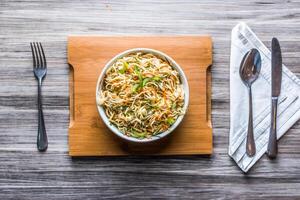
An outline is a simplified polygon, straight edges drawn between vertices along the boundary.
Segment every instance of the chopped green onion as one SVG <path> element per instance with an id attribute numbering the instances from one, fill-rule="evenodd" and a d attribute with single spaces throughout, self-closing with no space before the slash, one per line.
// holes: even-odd
<path id="1" fill-rule="evenodd" d="M 127 62 L 123 62 L 123 66 L 119 71 L 119 73 L 124 74 L 125 73 L 129 66 Z"/>
<path id="2" fill-rule="evenodd" d="M 124 66 L 127 70 L 129 66 L 129 65 L 126 61 L 124 62 L 123 63 Z"/>
<path id="3" fill-rule="evenodd" d="M 135 65 L 134 66 L 134 70 L 137 75 L 138 75 L 140 83 L 141 88 L 143 85 L 142 86 L 143 79 L 142 75 L 140 71 L 139 66 Z"/>
<path id="4" fill-rule="evenodd" d="M 167 121 L 168 124 L 170 125 L 174 124 L 175 120 L 172 118 L 168 118 Z"/>
<path id="5" fill-rule="evenodd" d="M 152 79 L 155 81 L 160 81 L 162 79 L 158 76 L 154 76 Z"/>
<path id="6" fill-rule="evenodd" d="M 145 78 L 142 83 L 142 87 L 143 87 L 152 79 L 150 78 Z"/>
<path id="7" fill-rule="evenodd" d="M 176 108 L 176 104 L 174 103 L 173 103 L 171 108 L 174 110 Z"/>
<path id="8" fill-rule="evenodd" d="M 136 74 L 139 74 L 140 70 L 138 65 L 134 65 L 134 70 Z"/>
<path id="9" fill-rule="evenodd" d="M 140 88 L 140 84 L 134 84 L 136 85 L 132 86 L 132 91 L 133 93 L 138 92 L 136 91 Z"/>
<path id="10" fill-rule="evenodd" d="M 130 134 L 131 136 L 137 138 L 141 139 L 145 138 L 147 133 L 146 132 L 142 133 L 137 132 L 133 130 L 132 131 Z"/>
<path id="11" fill-rule="evenodd" d="M 140 83 L 141 87 L 142 86 L 143 80 L 143 78 L 141 74 L 138 74 Z"/>
<path id="12" fill-rule="evenodd" d="M 120 74 L 124 74 L 125 72 L 124 68 L 120 69 L 119 72 Z"/>

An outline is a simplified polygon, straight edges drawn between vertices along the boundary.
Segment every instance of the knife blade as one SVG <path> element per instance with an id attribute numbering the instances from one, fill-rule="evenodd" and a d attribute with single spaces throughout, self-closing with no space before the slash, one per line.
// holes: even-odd
<path id="1" fill-rule="evenodd" d="M 272 44 L 271 67 L 271 91 L 272 95 L 271 102 L 271 123 L 270 128 L 269 141 L 267 151 L 267 155 L 271 158 L 276 158 L 277 154 L 277 110 L 278 98 L 280 94 L 281 89 L 282 73 L 282 59 L 281 50 L 279 42 L 277 38 L 273 38 L 272 40 Z"/>
<path id="2" fill-rule="evenodd" d="M 271 58 L 272 62 L 272 97 L 278 97 L 280 94 L 281 88 L 282 70 L 282 61 L 281 50 L 279 42 L 277 38 L 273 38 L 272 41 L 272 54 Z"/>

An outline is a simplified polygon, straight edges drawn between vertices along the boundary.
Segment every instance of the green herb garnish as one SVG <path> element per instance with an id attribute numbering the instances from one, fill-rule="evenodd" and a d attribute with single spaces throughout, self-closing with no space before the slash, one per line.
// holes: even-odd
<path id="1" fill-rule="evenodd" d="M 136 131 L 132 130 L 130 134 L 131 136 L 137 138 L 141 139 L 145 138 L 147 133 L 146 132 L 140 133 Z"/>
<path id="2" fill-rule="evenodd" d="M 155 81 L 160 81 L 162 79 L 158 76 L 154 76 L 152 79 Z"/>
<path id="3" fill-rule="evenodd" d="M 129 66 L 130 65 L 126 62 L 123 62 L 123 66 L 119 71 L 119 73 L 124 74 L 128 68 Z"/>
<path id="4" fill-rule="evenodd" d="M 168 118 L 167 121 L 168 124 L 170 125 L 174 124 L 175 120 L 172 118 Z"/>
<path id="5" fill-rule="evenodd" d="M 150 80 L 151 82 L 151 78 L 145 78 L 144 80 L 143 78 L 142 87 L 144 87 Z"/>
<path id="6" fill-rule="evenodd" d="M 176 108 L 176 104 L 174 103 L 173 103 L 171 108 L 174 110 Z"/>
<path id="7" fill-rule="evenodd" d="M 131 88 L 133 93 L 137 92 L 140 87 L 140 84 L 135 84 L 135 85 L 131 87 L 133 88 Z"/>

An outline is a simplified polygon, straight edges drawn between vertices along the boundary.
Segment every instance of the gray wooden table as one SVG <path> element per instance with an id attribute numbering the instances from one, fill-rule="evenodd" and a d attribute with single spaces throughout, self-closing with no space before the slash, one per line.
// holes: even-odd
<path id="1" fill-rule="evenodd" d="M 79 199 L 124 198 L 221 199 L 300 199 L 300 122 L 296 123 L 279 143 L 279 155 L 277 160 L 271 161 L 264 156 L 247 175 L 243 174 L 227 155 L 229 128 L 229 67 L 230 35 L 232 27 L 240 21 L 246 21 L 269 48 L 272 36 L 277 36 L 281 42 L 284 63 L 300 78 L 300 1 L 287 0 L 263 1 L 216 1 L 206 0 L 202 1 L 192 0 L 171 1 L 153 0 L 149 1 L 71 0 L 0 0 L 0 199 Z M 73 159 L 68 156 L 68 125 L 69 121 L 68 88 L 68 72 L 66 45 L 67 37 L 71 34 L 198 34 L 211 34 L 214 42 L 212 75 L 213 79 L 212 102 L 214 145 L 214 154 L 210 157 L 195 156 L 165 157 L 80 158 L 82 159 Z M 36 103 L 37 85 L 32 72 L 32 60 L 29 45 L 31 41 L 42 41 L 48 60 L 49 71 L 43 87 L 44 109 L 50 147 L 46 153 L 39 153 L 36 149 L 37 119 Z"/>

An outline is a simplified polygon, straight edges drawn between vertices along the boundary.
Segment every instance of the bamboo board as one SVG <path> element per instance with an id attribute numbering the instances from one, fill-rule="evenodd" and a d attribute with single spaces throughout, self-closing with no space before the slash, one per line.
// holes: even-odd
<path id="1" fill-rule="evenodd" d="M 210 67 L 212 63 L 212 41 L 210 37 L 206 36 L 70 36 L 68 39 L 68 62 L 70 66 L 70 114 L 69 137 L 69 156 L 106 156 L 137 155 L 181 155 L 212 154 L 211 98 L 211 80 Z M 119 53 L 125 50 L 138 47 L 151 48 L 164 52 L 171 57 L 183 68 L 188 80 L 190 91 L 190 99 L 188 111 L 181 124 L 170 136 L 161 142 L 148 145 L 135 145 L 122 142 L 105 126 L 97 112 L 95 96 L 96 84 L 99 75 L 102 69 L 109 60 Z"/>

